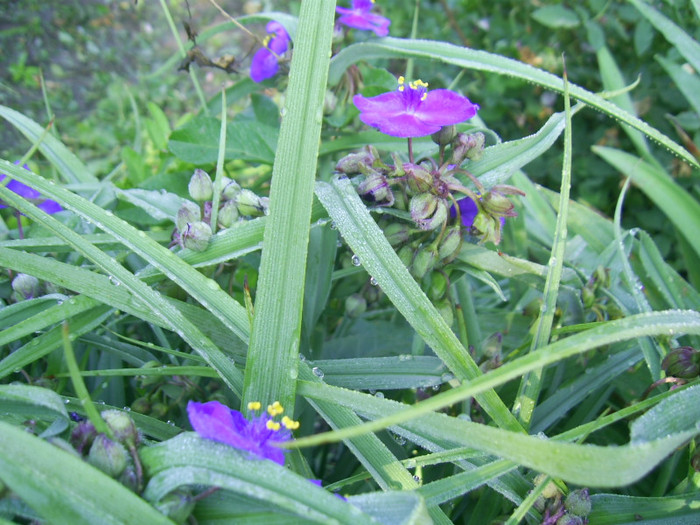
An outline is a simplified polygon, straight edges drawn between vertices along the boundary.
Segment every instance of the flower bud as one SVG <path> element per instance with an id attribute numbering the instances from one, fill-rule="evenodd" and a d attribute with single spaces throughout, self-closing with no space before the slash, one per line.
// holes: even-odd
<path id="1" fill-rule="evenodd" d="M 19 297 L 21 299 L 31 299 L 38 296 L 40 293 L 40 282 L 36 277 L 22 273 L 18 273 L 12 281 L 11 285 L 13 289 Z"/>
<path id="2" fill-rule="evenodd" d="M 393 203 L 393 195 L 385 176 L 374 170 L 372 170 L 359 185 L 357 189 L 358 194 L 374 202 L 390 201 L 389 204 Z"/>
<path id="3" fill-rule="evenodd" d="M 414 277 L 419 280 L 423 278 L 428 272 L 432 271 L 438 259 L 437 249 L 436 251 L 434 247 L 429 247 L 419 250 L 415 255 L 411 268 L 411 272 Z"/>
<path id="4" fill-rule="evenodd" d="M 234 200 L 231 200 L 224 202 L 219 211 L 218 218 L 218 223 L 221 228 L 228 228 L 237 221 L 239 215 L 238 213 L 237 204 Z"/>
<path id="5" fill-rule="evenodd" d="M 512 217 L 517 215 L 514 210 L 514 205 L 511 200 L 501 193 L 493 190 L 486 193 L 482 196 L 481 201 L 484 210 L 491 215 L 498 217 Z"/>
<path id="6" fill-rule="evenodd" d="M 195 501 L 187 490 L 178 489 L 165 496 L 155 504 L 156 509 L 176 523 L 181 524 L 186 523 L 193 510 L 195 505 Z"/>
<path id="7" fill-rule="evenodd" d="M 420 194 L 429 191 L 433 186 L 433 178 L 432 174 L 423 168 L 415 164 L 405 163 L 403 166 L 407 179 L 408 186 L 414 194 Z"/>
<path id="8" fill-rule="evenodd" d="M 337 97 L 331 90 L 327 90 L 324 97 L 323 108 L 324 115 L 328 115 L 332 114 L 335 110 L 337 106 Z"/>
<path id="9" fill-rule="evenodd" d="M 437 301 L 443 298 L 445 294 L 447 287 L 447 280 L 444 274 L 438 271 L 433 271 L 431 275 L 430 285 L 427 291 L 429 296 L 433 301 Z"/>
<path id="10" fill-rule="evenodd" d="M 348 317 L 352 318 L 356 318 L 364 314 L 367 308 L 367 303 L 365 299 L 361 294 L 355 293 L 347 297 L 345 301 L 345 312 Z"/>
<path id="11" fill-rule="evenodd" d="M 414 255 L 414 251 L 411 246 L 405 245 L 399 251 L 397 255 L 402 262 L 406 267 L 410 267 L 412 263 Z"/>
<path id="12" fill-rule="evenodd" d="M 97 433 L 93 424 L 88 420 L 81 422 L 73 428 L 70 438 L 70 442 L 77 452 L 82 455 L 86 454 L 90 447 Z"/>
<path id="13" fill-rule="evenodd" d="M 436 202 L 434 211 L 430 217 L 416 220 L 417 226 L 423 230 L 434 230 L 441 227 L 445 222 L 447 220 L 449 211 L 446 203 L 444 199 L 440 199 L 435 196 L 428 194 L 421 194 L 424 195 L 428 195 L 434 198 Z"/>
<path id="14" fill-rule="evenodd" d="M 454 319 L 454 315 L 450 301 L 448 299 L 444 299 L 435 305 L 439 312 L 441 316 L 448 326 L 452 326 Z"/>
<path id="15" fill-rule="evenodd" d="M 130 461 L 124 470 L 118 478 L 119 482 L 133 492 L 139 493 L 141 489 L 139 485 L 139 479 L 135 469 L 133 465 L 133 461 Z"/>
<path id="16" fill-rule="evenodd" d="M 135 446 L 140 442 L 140 437 L 137 429 L 131 417 L 127 414 L 118 410 L 106 410 L 101 413 L 102 417 L 111 431 L 116 440 L 130 448 Z"/>
<path id="17" fill-rule="evenodd" d="M 395 246 L 405 242 L 410 238 L 410 228 L 406 224 L 398 223 L 391 223 L 383 229 L 385 235 L 389 243 L 393 246 Z"/>
<path id="18" fill-rule="evenodd" d="M 177 213 L 176 224 L 178 231 L 182 232 L 186 227 L 187 223 L 197 222 L 201 220 L 201 211 L 200 206 L 186 199 Z"/>
<path id="19" fill-rule="evenodd" d="M 483 153 L 485 142 L 485 134 L 478 132 L 473 134 L 459 133 L 452 142 L 453 151 L 453 155 L 450 163 L 459 167 L 466 158 L 475 161 L 480 159 Z"/>
<path id="20" fill-rule="evenodd" d="M 199 169 L 195 169 L 194 173 L 191 178 L 188 185 L 188 190 L 191 197 L 196 201 L 200 202 L 212 199 L 213 193 L 213 184 L 209 175 L 203 170 Z"/>
<path id="21" fill-rule="evenodd" d="M 181 240 L 183 247 L 195 251 L 203 251 L 207 248 L 209 241 L 212 236 L 212 231 L 210 226 L 204 222 L 199 221 L 191 223 L 188 223 L 181 236 Z"/>
<path id="22" fill-rule="evenodd" d="M 479 213 L 475 218 L 473 225 L 473 228 L 480 232 L 481 242 L 486 242 L 490 241 L 497 245 L 500 243 L 501 237 L 501 230 L 503 223 L 503 218 L 498 219 L 484 213 Z"/>
<path id="23" fill-rule="evenodd" d="M 266 207 L 259 197 L 253 192 L 247 189 L 242 189 L 237 196 L 236 199 L 237 208 L 240 215 L 249 216 L 262 216 L 266 214 Z"/>
<path id="24" fill-rule="evenodd" d="M 117 477 L 123 472 L 127 464 L 128 453 L 122 444 L 111 440 L 105 434 L 97 434 L 88 454 L 88 462 L 112 477 Z"/>
<path id="25" fill-rule="evenodd" d="M 241 190 L 240 185 L 235 181 L 226 177 L 224 180 L 223 189 L 221 195 L 222 200 L 226 201 L 230 200 L 234 200 L 238 194 Z"/>
<path id="26" fill-rule="evenodd" d="M 363 173 L 367 168 L 371 168 L 375 160 L 375 156 L 373 150 L 369 147 L 368 147 L 359 152 L 349 154 L 339 160 L 336 166 L 336 171 L 349 175 Z"/>
<path id="27" fill-rule="evenodd" d="M 576 516 L 585 517 L 591 512 L 591 499 L 587 488 L 580 489 L 571 491 L 565 500 L 564 505 L 568 513 Z"/>
<path id="28" fill-rule="evenodd" d="M 420 193 L 412 197 L 409 204 L 411 216 L 416 223 L 420 225 L 420 222 L 432 216 L 436 210 L 439 198 L 433 194 L 427 193 Z"/>
<path id="29" fill-rule="evenodd" d="M 556 525 L 583 525 L 584 523 L 583 519 L 578 516 L 570 514 L 565 514 L 556 521 Z"/>
<path id="30" fill-rule="evenodd" d="M 462 235 L 460 226 L 454 226 L 449 228 L 448 228 L 440 243 L 439 250 L 439 256 L 441 260 L 445 260 L 447 262 L 451 261 L 457 254 L 462 244 Z"/>
<path id="31" fill-rule="evenodd" d="M 446 146 L 450 144 L 457 134 L 455 125 L 447 125 L 449 126 L 444 126 L 437 132 L 431 135 L 432 141 L 440 146 Z"/>
<path id="32" fill-rule="evenodd" d="M 669 352 L 662 362 L 662 367 L 668 376 L 684 379 L 692 379 L 698 376 L 700 372 L 700 352 L 689 346 L 683 346 L 674 349 Z"/>
<path id="33" fill-rule="evenodd" d="M 150 416 L 154 418 L 159 419 L 163 418 L 169 410 L 169 406 L 164 403 L 160 402 L 155 402 L 151 407 Z"/>
<path id="34" fill-rule="evenodd" d="M 148 414 L 151 408 L 151 404 L 147 397 L 139 397 L 133 401 L 131 405 L 131 409 L 136 412 L 143 414 Z"/>
<path id="35" fill-rule="evenodd" d="M 561 492 L 557 486 L 553 481 L 550 481 L 545 488 L 541 494 L 547 499 L 552 499 L 560 496 Z M 542 473 L 536 476 L 533 482 L 535 486 L 539 486 L 546 479 L 547 475 Z"/>

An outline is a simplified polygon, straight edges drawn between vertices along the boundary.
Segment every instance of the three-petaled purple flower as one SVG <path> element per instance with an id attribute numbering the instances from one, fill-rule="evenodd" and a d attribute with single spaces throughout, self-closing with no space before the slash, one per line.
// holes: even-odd
<path id="1" fill-rule="evenodd" d="M 360 119 L 367 125 L 378 128 L 380 132 L 397 137 L 408 138 L 429 135 L 438 131 L 444 126 L 455 124 L 474 117 L 479 107 L 467 98 L 447 89 L 439 89 L 428 92 L 428 84 L 420 80 L 406 84 L 404 77 L 399 77 L 399 85 L 397 90 L 369 98 L 358 94 L 353 97 L 354 104 L 360 111 Z"/>
<path id="2" fill-rule="evenodd" d="M 250 69 L 250 77 L 255 83 L 260 82 L 275 75 L 279 69 L 278 56 L 282 55 L 288 50 L 290 38 L 284 27 L 279 23 L 275 21 L 269 21 L 266 27 L 268 34 L 265 40 L 267 46 L 258 50 L 253 57 Z"/>
<path id="3" fill-rule="evenodd" d="M 261 408 L 260 402 L 249 403 L 248 408 L 252 413 L 250 419 L 246 419 L 242 413 L 231 409 L 217 401 L 202 403 L 190 401 L 187 406 L 188 417 L 193 428 L 201 437 L 217 441 L 248 452 L 258 457 L 271 460 L 281 465 L 284 464 L 284 450 L 275 445 L 291 440 L 291 430 L 298 428 L 299 423 L 285 416 L 279 423 L 272 418 L 280 414 L 284 411 L 278 401 L 267 407 L 267 412 L 257 416 L 252 414 Z"/>
<path id="4" fill-rule="evenodd" d="M 28 200 L 34 201 L 36 204 L 38 201 L 38 207 L 47 213 L 52 214 L 63 210 L 60 204 L 55 201 L 48 199 L 41 199 L 41 194 L 36 190 L 16 180 L 10 180 L 5 187 Z M 2 181 L 8 176 L 5 174 L 0 174 L 0 181 Z M 0 208 L 5 208 L 8 206 L 0 201 Z M 29 170 L 31 169 L 24 163 L 23 168 Z M 19 165 L 19 160 L 14 163 Z"/>
<path id="5" fill-rule="evenodd" d="M 336 12 L 341 15 L 337 21 L 340 24 L 350 27 L 362 30 L 371 30 L 378 36 L 382 37 L 388 35 L 388 31 L 391 21 L 387 18 L 370 12 L 374 4 L 374 0 L 352 0 L 352 8 L 348 8 L 336 7 Z"/>

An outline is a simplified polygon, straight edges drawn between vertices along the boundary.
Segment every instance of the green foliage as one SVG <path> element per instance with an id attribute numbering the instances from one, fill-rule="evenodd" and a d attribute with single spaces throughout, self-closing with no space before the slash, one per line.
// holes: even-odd
<path id="1" fill-rule="evenodd" d="M 700 8 L 697 2 L 504 2 L 496 6 L 464 0 L 374 4 L 392 23 L 387 39 L 355 29 L 333 33 L 333 2 L 309 0 L 238 18 L 239 27 L 206 2 L 126 2 L 110 6 L 25 2 L 0 35 L 0 115 L 6 123 L 1 135 L 0 282 L 0 522 L 49 523 L 358 523 L 411 524 L 549 523 L 581 514 L 592 523 L 698 523 L 700 387 L 694 365 L 700 343 L 698 156 L 700 144 Z M 455 134 L 483 133 L 486 147 L 450 176 L 421 164 L 425 177 L 405 175 L 426 157 L 446 166 L 457 146 L 422 137 L 407 141 L 369 130 L 359 119 L 351 97 L 389 92 L 404 74 L 466 94 L 481 107 L 477 117 L 456 126 Z M 247 401 L 280 402 L 299 424 L 282 466 L 187 431 L 187 402 L 217 401 L 245 413 Z M 437 181 L 450 196 L 478 192 L 491 210 L 508 211 L 498 247 L 482 243 L 448 214 L 434 231 L 420 230 L 410 213 L 412 196 L 437 201 Z M 293 54 L 281 57 L 280 74 L 257 85 L 246 74 L 269 19 L 283 23 L 292 38 Z M 394 193 L 389 203 L 359 188 L 372 175 L 375 192 L 388 172 Z M 13 178 L 42 194 L 28 199 L 5 185 Z M 54 199 L 65 209 L 49 216 L 36 205 Z M 435 248 L 451 231 L 460 239 L 441 252 Z M 194 170 L 205 188 L 187 185 Z M 227 62 L 234 72 L 209 66 Z"/>

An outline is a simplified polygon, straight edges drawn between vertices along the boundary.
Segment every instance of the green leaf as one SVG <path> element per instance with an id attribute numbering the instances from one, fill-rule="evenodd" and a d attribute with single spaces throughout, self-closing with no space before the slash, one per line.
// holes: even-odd
<path id="1" fill-rule="evenodd" d="M 163 220 L 176 221 L 178 211 L 186 199 L 162 189 L 158 191 L 154 190 L 134 189 L 123 190 L 115 189 L 117 197 L 142 209 L 152 217 L 157 220 L 161 221 Z"/>
<path id="2" fill-rule="evenodd" d="M 140 523 L 161 524 L 173 524 L 168 519 L 122 485 L 88 464 L 78 457 L 62 450 L 14 426 L 0 421 L 0 470 L 5 484 L 50 523 L 71 525 L 84 524 L 89 525 L 97 523 L 108 524 Z"/>
<path id="3" fill-rule="evenodd" d="M 637 497 L 625 495 L 605 494 L 595 494 L 591 496 L 592 510 L 588 517 L 590 523 L 606 525 L 695 525 L 700 522 L 700 502 L 694 494 L 664 497 Z"/>
<path id="4" fill-rule="evenodd" d="M 592 150 L 610 164 L 625 175 L 630 177 L 635 184 L 662 210 L 694 249 L 696 254 L 700 256 L 700 238 L 697 234 L 700 230 L 700 203 L 681 187 L 662 169 L 652 165 L 634 156 L 619 150 L 607 147 L 593 146 Z"/>
<path id="5" fill-rule="evenodd" d="M 550 5 L 535 9 L 531 14 L 532 18 L 549 28 L 558 29 L 568 29 L 576 27 L 580 24 L 579 18 L 575 11 L 561 5 Z"/>

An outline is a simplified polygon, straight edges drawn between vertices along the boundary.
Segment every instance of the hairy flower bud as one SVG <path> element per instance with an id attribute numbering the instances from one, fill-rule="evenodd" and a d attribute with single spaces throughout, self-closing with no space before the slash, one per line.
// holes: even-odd
<path id="1" fill-rule="evenodd" d="M 37 297 L 40 293 L 40 282 L 36 277 L 22 273 L 18 273 L 12 281 L 11 286 L 19 298 L 24 299 L 31 299 Z"/>
<path id="2" fill-rule="evenodd" d="M 252 191 L 247 189 L 242 189 L 236 198 L 237 208 L 239 213 L 244 216 L 264 216 L 267 212 L 267 208 L 261 198 L 259 197 Z"/>
<path id="3" fill-rule="evenodd" d="M 473 134 L 459 133 L 452 142 L 453 151 L 453 155 L 450 163 L 459 167 L 466 158 L 475 161 L 480 159 L 483 153 L 485 142 L 485 134 L 478 132 Z"/>
<path id="4" fill-rule="evenodd" d="M 211 178 L 204 170 L 196 169 L 195 170 L 188 184 L 188 190 L 191 197 L 196 201 L 200 202 L 212 199 L 213 193 L 213 184 Z"/>
<path id="5" fill-rule="evenodd" d="M 71 432 L 70 441 L 71 443 L 78 453 L 82 455 L 86 454 L 93 441 L 97 434 L 95 426 L 88 420 L 78 423 Z"/>
<path id="6" fill-rule="evenodd" d="M 347 297 L 345 301 L 345 312 L 348 317 L 352 318 L 356 318 L 364 314 L 367 308 L 367 303 L 365 299 L 361 294 L 355 293 Z"/>
<path id="7" fill-rule="evenodd" d="M 462 244 L 462 235 L 460 226 L 454 226 L 449 228 L 448 228 L 440 243 L 439 250 L 439 256 L 441 260 L 445 260 L 447 262 L 451 261 L 457 254 Z"/>
<path id="8" fill-rule="evenodd" d="M 455 125 L 447 125 L 449 126 L 444 126 L 437 132 L 431 135 L 432 141 L 440 146 L 446 146 L 450 144 L 457 134 Z"/>
<path id="9" fill-rule="evenodd" d="M 444 274 L 438 271 L 433 271 L 431 274 L 430 285 L 427 291 L 429 296 L 433 301 L 437 301 L 443 298 L 445 294 L 447 287 L 448 282 Z"/>
<path id="10" fill-rule="evenodd" d="M 118 410 L 106 410 L 100 414 L 112 432 L 115 439 L 128 447 L 134 447 L 139 443 L 140 437 L 137 429 L 131 417 L 127 414 Z"/>
<path id="11" fill-rule="evenodd" d="M 429 191 L 433 186 L 433 178 L 432 174 L 423 168 L 415 164 L 406 163 L 402 165 L 407 178 L 408 188 L 415 194 L 420 194 Z"/>
<path id="12" fill-rule="evenodd" d="M 386 237 L 389 243 L 393 246 L 398 245 L 406 241 L 410 238 L 410 228 L 406 224 L 398 223 L 392 223 L 387 226 L 383 230 Z"/>
<path id="13" fill-rule="evenodd" d="M 556 525 L 582 525 L 585 523 L 581 517 L 571 514 L 565 514 L 556 521 Z"/>
<path id="14" fill-rule="evenodd" d="M 421 194 L 413 197 L 411 201 L 411 214 L 416 222 L 417 226 L 423 230 L 434 230 L 442 226 L 448 218 L 449 211 L 445 200 L 437 197 L 431 194 Z M 415 215 L 414 212 L 414 199 L 424 196 L 428 197 L 428 199 L 421 199 L 415 203 Z M 432 212 L 427 215 L 426 214 L 432 208 Z"/>
<path id="15" fill-rule="evenodd" d="M 437 196 L 429 193 L 420 193 L 412 197 L 409 204 L 410 211 L 412 219 L 418 224 L 422 221 L 429 218 L 435 213 L 439 199 Z"/>
<path id="16" fill-rule="evenodd" d="M 571 491 L 565 500 L 564 505 L 567 511 L 575 516 L 586 517 L 591 511 L 591 499 L 587 488 L 580 489 Z"/>
<path id="17" fill-rule="evenodd" d="M 226 201 L 235 199 L 238 194 L 241 190 L 240 185 L 235 181 L 226 177 L 224 179 L 223 189 L 221 195 L 222 200 Z"/>
<path id="18" fill-rule="evenodd" d="M 441 316 L 448 326 L 452 325 L 454 321 L 454 315 L 451 303 L 448 299 L 443 299 L 435 305 L 437 309 Z"/>
<path id="19" fill-rule="evenodd" d="M 490 241 L 497 245 L 500 243 L 501 238 L 502 218 L 500 219 L 496 218 L 484 213 L 479 213 L 474 220 L 473 227 L 475 229 L 480 233 L 481 242 L 486 242 Z"/>
<path id="20" fill-rule="evenodd" d="M 203 251 L 207 248 L 209 241 L 212 236 L 212 231 L 210 226 L 206 222 L 197 221 L 199 222 L 188 223 L 181 235 L 181 241 L 183 246 L 194 251 Z"/>
<path id="21" fill-rule="evenodd" d="M 385 200 L 389 206 L 393 203 L 393 195 L 388 183 L 386 177 L 377 171 L 372 170 L 359 185 L 357 189 L 358 194 L 374 202 L 380 203 Z"/>
<path id="22" fill-rule="evenodd" d="M 371 168 L 374 162 L 376 157 L 374 149 L 370 147 L 366 147 L 360 152 L 349 154 L 339 160 L 336 166 L 336 171 L 350 175 L 364 173 L 367 168 Z"/>
<path id="23" fill-rule="evenodd" d="M 201 220 L 201 211 L 200 206 L 188 200 L 185 200 L 177 213 L 176 224 L 178 231 L 182 232 L 186 227 L 187 223 L 197 222 Z"/>
<path id="24" fill-rule="evenodd" d="M 669 352 L 662 362 L 662 367 L 668 376 L 684 379 L 692 379 L 698 376 L 700 372 L 700 352 L 689 346 L 683 346 L 674 349 Z"/>
<path id="25" fill-rule="evenodd" d="M 117 477 L 123 472 L 127 465 L 128 453 L 122 444 L 111 440 L 105 434 L 97 434 L 88 454 L 88 461 L 94 466 L 112 477 Z"/>
<path id="26" fill-rule="evenodd" d="M 516 216 L 514 209 L 514 205 L 511 200 L 501 193 L 493 190 L 484 194 L 480 200 L 485 211 L 490 214 L 497 217 L 511 217 Z"/>
<path id="27" fill-rule="evenodd" d="M 224 228 L 228 228 L 237 221 L 239 215 L 237 205 L 235 201 L 232 200 L 224 202 L 219 211 L 218 218 L 218 223 L 220 227 Z"/>
<path id="28" fill-rule="evenodd" d="M 165 496 L 155 504 L 155 507 L 163 514 L 176 523 L 181 524 L 186 523 L 195 506 L 195 501 L 187 490 L 182 489 L 178 489 Z"/>
<path id="29" fill-rule="evenodd" d="M 419 280 L 423 278 L 428 272 L 432 271 L 438 259 L 437 251 L 432 247 L 427 247 L 427 248 L 419 250 L 415 255 L 410 271 L 415 278 Z"/>
<path id="30" fill-rule="evenodd" d="M 399 251 L 397 255 L 402 262 L 406 267 L 410 267 L 412 263 L 414 255 L 414 250 L 411 246 L 405 245 Z"/>
<path id="31" fill-rule="evenodd" d="M 136 412 L 143 414 L 148 414 L 151 408 L 151 404 L 147 397 L 139 397 L 134 400 L 131 405 L 131 409 Z"/>

